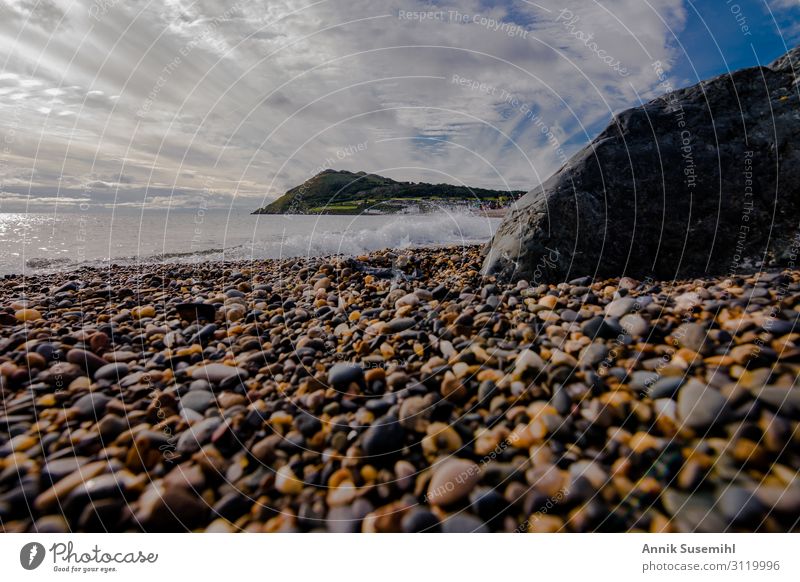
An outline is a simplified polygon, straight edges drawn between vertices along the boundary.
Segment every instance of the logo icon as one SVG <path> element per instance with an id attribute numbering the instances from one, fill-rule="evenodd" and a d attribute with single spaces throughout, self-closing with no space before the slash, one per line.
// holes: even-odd
<path id="1" fill-rule="evenodd" d="M 20 552 L 20 562 L 23 568 L 27 570 L 33 570 L 41 565 L 45 557 L 45 549 L 43 545 L 37 542 L 30 542 L 23 546 Z"/>

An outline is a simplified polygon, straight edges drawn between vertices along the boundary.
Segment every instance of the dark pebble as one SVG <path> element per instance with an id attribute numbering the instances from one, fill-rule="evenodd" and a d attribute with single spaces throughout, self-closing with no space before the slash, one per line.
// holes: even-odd
<path id="1" fill-rule="evenodd" d="M 300 433 L 307 438 L 311 437 L 321 430 L 322 424 L 320 420 L 314 416 L 307 413 L 303 412 L 294 418 L 294 423 Z"/>
<path id="2" fill-rule="evenodd" d="M 103 415 L 108 404 L 112 399 L 104 394 L 98 393 L 89 393 L 78 399 L 72 406 L 77 409 L 80 415 L 86 417 L 98 418 Z"/>
<path id="3" fill-rule="evenodd" d="M 662 378 L 654 383 L 650 389 L 646 391 L 651 399 L 666 398 L 674 398 L 678 392 L 684 381 L 683 377 L 678 376 L 674 377 L 668 377 Z"/>
<path id="4" fill-rule="evenodd" d="M 613 339 L 622 333 L 622 328 L 616 322 L 598 316 L 585 322 L 581 327 L 582 333 L 592 339 L 599 337 L 605 339 Z"/>
<path id="5" fill-rule="evenodd" d="M 364 384 L 364 374 L 362 369 L 358 364 L 344 363 L 338 363 L 331 368 L 328 374 L 328 381 L 330 385 L 339 390 L 346 390 L 352 383 L 356 383 L 363 388 Z"/>
<path id="6" fill-rule="evenodd" d="M 190 454 L 200 449 L 211 437 L 223 421 L 219 418 L 207 418 L 193 425 L 184 431 L 178 440 L 177 447 L 178 452 L 186 454 Z"/>
<path id="7" fill-rule="evenodd" d="M 118 381 L 129 373 L 129 366 L 124 363 L 109 363 L 96 370 L 94 374 L 95 379 L 101 380 L 111 380 Z"/>
<path id="8" fill-rule="evenodd" d="M 215 403 L 215 396 L 211 392 L 204 390 L 191 390 L 180 398 L 181 406 L 185 409 L 189 409 L 197 412 L 201 414 Z"/>
<path id="9" fill-rule="evenodd" d="M 176 305 L 176 309 L 178 314 L 181 319 L 189 322 L 205 320 L 205 321 L 212 322 L 216 319 L 216 310 L 214 306 L 206 303 L 184 303 Z"/>
<path id="10" fill-rule="evenodd" d="M 477 517 L 462 512 L 450 516 L 442 522 L 442 533 L 488 533 L 490 529 Z"/>
<path id="11" fill-rule="evenodd" d="M 367 430 L 363 437 L 362 446 L 366 455 L 371 457 L 376 456 L 388 457 L 396 453 L 399 454 L 403 446 L 405 432 L 394 415 L 387 415 L 376 420 L 372 426 Z"/>
<path id="12" fill-rule="evenodd" d="M 108 364 L 107 362 L 98 356 L 88 351 L 79 349 L 71 349 L 67 354 L 67 360 L 68 362 L 79 366 L 88 372 L 93 373 Z"/>
<path id="13" fill-rule="evenodd" d="M 409 533 L 437 533 L 441 532 L 441 524 L 438 518 L 430 511 L 423 509 L 415 509 L 404 516 L 401 522 L 402 532 Z"/>

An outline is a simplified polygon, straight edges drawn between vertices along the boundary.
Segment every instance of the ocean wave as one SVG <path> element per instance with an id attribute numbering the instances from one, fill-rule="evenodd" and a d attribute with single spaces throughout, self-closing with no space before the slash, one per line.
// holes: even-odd
<path id="1" fill-rule="evenodd" d="M 78 269 L 84 267 L 104 268 L 112 264 L 128 265 L 137 264 L 221 262 L 287 258 L 303 256 L 349 255 L 353 256 L 387 248 L 402 249 L 427 246 L 480 244 L 490 240 L 501 219 L 477 215 L 466 212 L 441 212 L 436 214 L 365 216 L 287 216 L 269 215 L 259 216 L 243 228 L 226 223 L 215 224 L 219 233 L 207 241 L 208 248 L 181 249 L 186 239 L 175 234 L 175 245 L 170 249 L 170 240 L 166 239 L 160 252 L 144 253 L 138 256 L 124 255 L 75 261 L 65 257 L 52 258 L 48 257 L 30 258 L 25 263 L 26 271 L 42 273 Z M 146 233 L 138 232 L 138 237 L 145 237 Z M 232 239 L 231 231 L 239 238 Z"/>
<path id="2" fill-rule="evenodd" d="M 304 256 L 320 256 L 337 254 L 356 255 L 387 248 L 401 249 L 415 247 L 437 245 L 467 245 L 478 244 L 489 241 L 500 220 L 468 214 L 438 214 L 434 215 L 397 215 L 377 226 L 364 224 L 356 216 L 351 225 L 342 229 L 325 229 L 325 217 L 321 217 L 317 227 L 306 233 L 287 234 L 275 241 L 258 241 L 240 248 L 226 249 L 225 254 L 229 256 L 243 250 L 252 258 L 274 258 Z"/>
<path id="3" fill-rule="evenodd" d="M 50 269 L 58 267 L 62 267 L 74 263 L 71 259 L 65 257 L 53 258 L 42 257 L 38 258 L 30 258 L 25 261 L 25 267 L 36 270 Z"/>

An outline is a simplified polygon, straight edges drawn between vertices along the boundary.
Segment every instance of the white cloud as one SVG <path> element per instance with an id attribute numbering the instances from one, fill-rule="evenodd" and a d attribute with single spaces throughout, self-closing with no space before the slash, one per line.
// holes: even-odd
<path id="1" fill-rule="evenodd" d="M 445 181 L 480 186 L 530 188 L 559 166 L 612 112 L 636 103 L 637 94 L 648 94 L 658 82 L 650 66 L 653 60 L 670 61 L 670 49 L 686 18 L 681 0 L 557 1 L 499 3 L 490 9 L 476 0 L 437 5 L 413 0 L 266 0 L 223 5 L 213 0 L 171 0 L 165 3 L 73 1 L 69 2 L 13 2 L 14 17 L 0 20 L 1 91 L 11 90 L 0 103 L 0 132 L 14 131 L 15 138 L 0 170 L 4 183 L 34 174 L 31 191 L 58 195 L 59 176 L 62 189 L 90 183 L 98 176 L 126 175 L 130 181 L 101 180 L 110 195 L 123 187 L 128 205 L 157 199 L 160 206 L 172 198 L 178 206 L 209 188 L 220 194 L 215 201 L 253 207 L 303 180 L 328 160 L 337 168 L 372 171 L 410 180 Z M 447 17 L 423 22 L 398 17 L 399 11 L 442 11 Z M 341 159 L 337 153 L 364 142 L 366 147 Z M 568 26 L 561 13 L 567 7 L 578 18 Z M 474 89 L 454 79 L 475 81 Z"/>
<path id="2" fill-rule="evenodd" d="M 798 16 L 800 16 L 800 2 L 797 0 L 766 0 L 764 7 L 777 21 L 777 25 L 784 40 L 788 44 L 795 44 L 800 38 L 800 22 L 798 22 Z"/>

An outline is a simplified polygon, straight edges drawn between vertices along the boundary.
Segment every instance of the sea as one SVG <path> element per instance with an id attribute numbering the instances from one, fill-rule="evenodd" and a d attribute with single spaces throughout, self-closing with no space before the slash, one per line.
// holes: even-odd
<path id="1" fill-rule="evenodd" d="M 115 264 L 189 263 L 208 261 L 238 261 L 269 258 L 285 258 L 301 256 L 356 255 L 386 248 L 403 249 L 424 246 L 480 244 L 489 240 L 502 219 L 472 213 L 462 209 L 425 214 L 360 215 L 356 216 L 319 215 L 253 215 L 244 210 L 143 210 L 126 208 L 100 212 L 0 213 L 0 275 L 19 274 L 36 274 L 77 269 L 84 266 L 105 267 Z"/>

